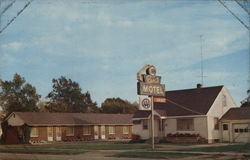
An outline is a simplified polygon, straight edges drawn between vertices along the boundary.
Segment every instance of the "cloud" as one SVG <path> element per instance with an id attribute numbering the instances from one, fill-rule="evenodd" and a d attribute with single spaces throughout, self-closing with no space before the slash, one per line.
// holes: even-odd
<path id="1" fill-rule="evenodd" d="M 73 29 L 69 26 L 66 26 L 64 27 L 65 31 L 71 31 Z"/>
<path id="2" fill-rule="evenodd" d="M 183 0 L 179 1 L 108 1 L 108 4 L 101 1 L 86 1 L 78 0 L 73 2 L 56 0 L 54 1 L 46 0 L 42 1 L 34 1 L 20 17 L 7 29 L 10 31 L 3 35 L 1 47 L 7 55 L 12 51 L 20 51 L 25 48 L 25 52 L 33 62 L 39 52 L 41 57 L 45 56 L 52 61 L 45 63 L 44 60 L 35 62 L 44 68 L 46 63 L 50 75 L 56 75 L 60 73 L 74 75 L 83 79 L 89 79 L 93 76 L 103 73 L 109 77 L 109 81 L 115 79 L 128 77 L 133 74 L 145 64 L 153 64 L 158 68 L 160 76 L 162 75 L 168 89 L 179 89 L 196 87 L 196 83 L 200 82 L 200 70 L 175 70 L 200 62 L 200 41 L 199 36 L 203 34 L 203 59 L 216 58 L 230 53 L 248 48 L 248 32 L 216 1 L 210 1 L 206 2 L 193 0 L 188 2 Z M 209 85 L 214 85 L 225 82 L 229 85 L 235 77 L 230 76 L 227 72 L 211 72 L 207 71 L 205 81 Z M 90 83 L 81 82 L 87 86 L 96 87 L 97 83 L 104 84 L 108 82 L 100 76 L 101 80 L 92 85 L 92 79 Z M 127 95 L 132 95 L 131 86 L 128 82 L 124 82 L 123 89 L 128 89 Z M 99 88 L 95 90 L 98 96 L 105 97 L 105 93 L 100 94 Z M 16 56 L 18 54 L 11 54 L 16 59 L 24 59 Z M 115 90 L 109 90 L 111 96 L 111 92 L 119 94 Z M 20 65 L 20 68 L 14 67 L 17 71 L 24 66 Z M 11 66 L 11 60 L 7 60 L 9 66 Z M 112 83 L 109 88 L 115 88 Z M 238 74 L 237 77 L 243 77 Z M 23 69 L 28 72 L 27 68 Z"/>
<path id="3" fill-rule="evenodd" d="M 110 16 L 108 14 L 104 12 L 100 12 L 98 16 L 97 15 L 97 19 L 104 25 L 107 26 L 111 26 L 113 23 Z"/>
<path id="4" fill-rule="evenodd" d="M 24 48 L 25 46 L 25 44 L 21 42 L 19 42 L 13 41 L 15 42 L 11 42 L 1 45 L 1 48 L 5 50 L 16 51 L 18 51 Z"/>

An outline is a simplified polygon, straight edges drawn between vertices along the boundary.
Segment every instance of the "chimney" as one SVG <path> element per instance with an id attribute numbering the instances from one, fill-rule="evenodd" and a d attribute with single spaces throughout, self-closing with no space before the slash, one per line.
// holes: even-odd
<path id="1" fill-rule="evenodd" d="M 198 83 L 197 86 L 197 88 L 202 88 L 202 84 Z"/>

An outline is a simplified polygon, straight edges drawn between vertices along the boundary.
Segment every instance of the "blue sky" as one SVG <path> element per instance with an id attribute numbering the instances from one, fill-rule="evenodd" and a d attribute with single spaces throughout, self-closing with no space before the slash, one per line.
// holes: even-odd
<path id="1" fill-rule="evenodd" d="M 193 88 L 201 82 L 200 73 L 200 35 L 204 35 L 202 41 L 204 65 L 204 86 L 226 85 L 238 106 L 246 96 L 246 92 L 248 88 L 249 42 L 247 29 L 241 24 L 216 0 L 204 1 L 195 0 L 191 1 L 183 0 L 176 1 L 172 0 L 139 0 L 135 1 L 127 0 L 78 0 L 72 1 L 60 0 L 34 0 L 31 4 L 0 36 L 0 49 L 1 53 L 0 78 L 6 80 L 12 79 L 14 73 L 21 74 L 26 80 L 37 88 L 37 92 L 42 95 L 42 100 L 52 89 L 52 78 L 58 78 L 62 75 L 79 83 L 84 92 L 89 91 L 93 100 L 98 102 L 99 107 L 106 98 L 119 97 L 133 102 L 138 100 L 136 92 L 136 73 L 146 64 L 152 64 L 156 66 L 158 75 L 162 76 L 162 81 L 166 86 L 166 90 Z M 27 1 L 19 0 L 1 17 L 1 28 L 24 6 Z M 247 15 L 234 1 L 226 3 L 234 12 L 245 21 L 247 21 Z M 1 9 L 11 0 L 2 0 Z"/>

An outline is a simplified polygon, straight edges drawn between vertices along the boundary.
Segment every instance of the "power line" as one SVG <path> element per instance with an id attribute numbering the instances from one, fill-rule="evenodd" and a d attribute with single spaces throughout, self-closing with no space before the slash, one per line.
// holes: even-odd
<path id="1" fill-rule="evenodd" d="M 15 0 L 13 0 L 10 4 L 6 6 L 7 7 L 3 9 L 3 10 L 0 14 L 1 17 L 13 4 L 17 1 Z"/>
<path id="2" fill-rule="evenodd" d="M 235 0 L 235 1 L 242 9 L 244 9 L 248 14 L 250 16 L 250 4 L 249 5 L 250 1 L 249 2 L 244 3 L 245 1 L 243 0 L 240 1 L 239 0 Z M 247 6 L 248 5 L 248 6 Z M 248 7 L 248 8 L 247 8 Z"/>
<path id="3" fill-rule="evenodd" d="M 33 0 L 30 0 L 17 14 L 17 15 L 12 18 L 0 31 L 0 35 L 14 20 L 28 7 Z"/>
<path id="4" fill-rule="evenodd" d="M 166 98 L 167 101 L 171 103 L 176 105 L 177 106 L 181 108 L 189 111 L 200 115 L 205 115 L 203 113 L 193 110 L 182 105 L 172 101 L 171 100 Z"/>
<path id="5" fill-rule="evenodd" d="M 228 8 L 225 4 L 225 2 L 224 4 L 221 0 L 217 0 L 232 14 L 244 27 L 246 27 L 249 31 L 250 29 L 250 27 L 245 24 L 239 17 Z"/>

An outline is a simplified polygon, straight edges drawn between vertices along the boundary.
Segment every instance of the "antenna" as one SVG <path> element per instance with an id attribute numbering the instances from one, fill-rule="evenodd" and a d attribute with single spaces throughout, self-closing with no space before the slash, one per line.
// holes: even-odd
<path id="1" fill-rule="evenodd" d="M 204 79 L 203 70 L 203 55 L 202 48 L 203 50 L 202 45 L 202 39 L 203 35 L 200 35 L 200 51 L 201 65 L 201 69 L 200 67 L 201 71 L 201 82 L 202 86 L 204 82 L 203 77 Z"/>

